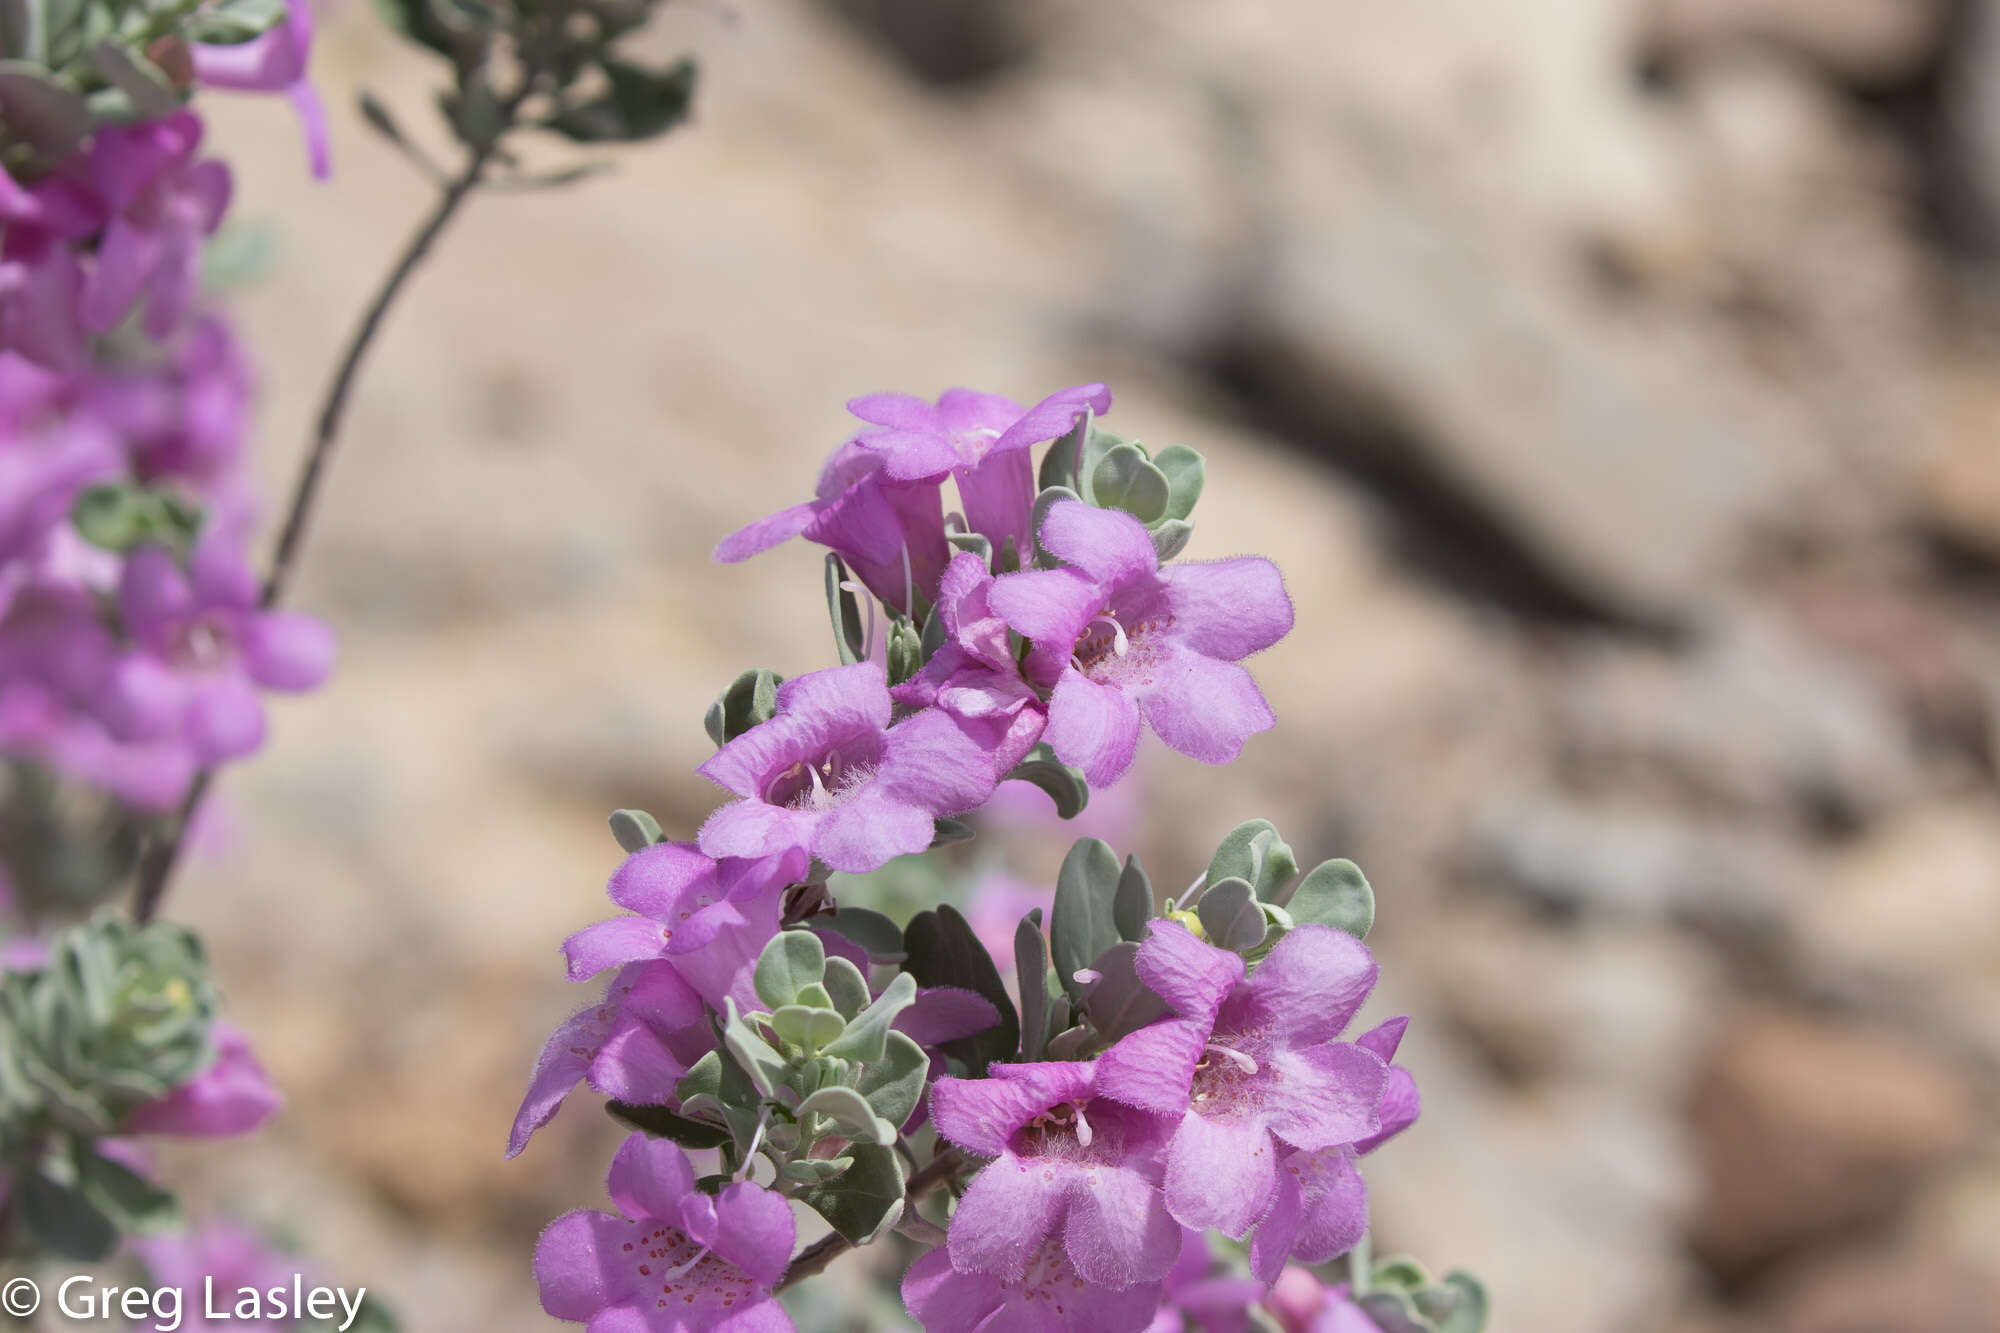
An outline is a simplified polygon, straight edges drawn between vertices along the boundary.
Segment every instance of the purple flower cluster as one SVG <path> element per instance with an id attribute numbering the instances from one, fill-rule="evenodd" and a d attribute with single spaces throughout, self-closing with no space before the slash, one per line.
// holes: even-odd
<path id="1" fill-rule="evenodd" d="M 904 1295 L 930 1333 L 972 1333 L 1000 1304 L 1018 1308 L 1019 1327 L 1056 1330 L 1078 1327 L 1041 1293 L 1069 1278 L 1094 1291 L 1105 1333 L 1145 1328 L 1164 1298 L 1163 1285 L 1182 1252 L 1184 1231 L 1215 1231 L 1248 1244 L 1258 1285 L 1273 1281 L 1289 1260 L 1319 1263 L 1352 1249 L 1367 1229 L 1366 1191 L 1355 1160 L 1415 1121 L 1418 1108 L 1413 1081 L 1391 1063 L 1405 1020 L 1393 1020 L 1351 1041 L 1337 1040 L 1374 986 L 1376 964 L 1359 940 L 1326 926 L 1300 925 L 1247 974 L 1241 956 L 1204 942 L 1175 921 L 1158 921 L 1136 956 L 1137 975 L 1173 1012 L 1116 1042 L 1093 1061 L 993 1066 L 985 1080 L 940 1079 L 932 1094 L 932 1118 L 946 1139 L 987 1161 L 954 1212 L 944 1256 L 912 1270 Z"/>
<path id="2" fill-rule="evenodd" d="M 0 642 L 0 756 L 39 762 L 145 812 L 172 807 L 196 771 L 257 750 L 266 731 L 262 692 L 312 689 L 332 667 L 332 635 L 315 619 L 263 610 L 245 546 L 253 520 L 245 443 L 249 374 L 227 324 L 201 300 L 202 249 L 219 224 L 232 192 L 227 167 L 201 155 L 202 122 L 185 109 L 153 122 L 100 127 L 80 151 L 30 182 L 0 172 Z M 194 50 L 196 75 L 217 86 L 302 90 L 309 21 L 302 3 L 282 25 L 247 43 Z M 109 537 L 84 525 L 78 503 L 93 497 L 149 508 L 147 523 L 129 522 Z"/>

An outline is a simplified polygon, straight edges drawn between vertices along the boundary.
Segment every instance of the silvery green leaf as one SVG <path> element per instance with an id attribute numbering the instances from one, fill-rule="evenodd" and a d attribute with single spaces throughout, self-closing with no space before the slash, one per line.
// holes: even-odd
<path id="1" fill-rule="evenodd" d="M 29 145 L 41 164 L 51 165 L 68 157 L 79 146 L 91 128 L 91 111 L 84 97 L 54 81 L 47 70 L 18 60 L 0 60 L 0 124 L 4 124 L 7 141 Z"/>
<path id="2" fill-rule="evenodd" d="M 974 1077 L 982 1075 L 988 1062 L 1011 1059 L 1018 1049 L 1019 1035 L 1017 1012 L 993 960 L 962 915 L 948 904 L 913 916 L 904 934 L 905 968 L 921 987 L 957 986 L 974 991 L 993 1004 L 1000 1020 L 985 1031 L 942 1044 L 946 1054 L 963 1062 Z"/>
<path id="3" fill-rule="evenodd" d="M 820 1089 L 800 1102 L 797 1113 L 801 1122 L 809 1115 L 820 1115 L 831 1119 L 845 1132 L 844 1136 L 859 1142 L 885 1146 L 894 1144 L 897 1136 L 897 1128 L 875 1113 L 867 1100 L 855 1088 L 834 1086 Z"/>
<path id="4" fill-rule="evenodd" d="M 1205 478 L 1205 461 L 1202 455 L 1185 445 L 1170 445 L 1152 457 L 1152 463 L 1166 478 L 1171 493 L 1165 516 L 1169 520 L 1185 520 L 1189 518 L 1202 492 Z"/>
<path id="5" fill-rule="evenodd" d="M 866 1064 L 881 1059 L 888 1032 L 896 1019 L 916 999 L 917 981 L 908 972 L 898 974 L 880 996 L 845 1026 L 844 1030 L 824 1049 L 827 1055 Z"/>
<path id="6" fill-rule="evenodd" d="M 955 514 L 946 518 L 946 541 L 954 551 L 961 551 L 973 553 L 990 571 L 993 567 L 993 549 L 990 539 L 983 534 L 966 530 L 961 523 L 953 521 L 959 517 Z"/>
<path id="7" fill-rule="evenodd" d="M 1038 787 L 1052 798 L 1059 818 L 1070 819 L 1081 813 L 1088 803 L 1089 788 L 1081 770 L 1061 763 L 1047 744 L 1039 742 L 1001 780 L 1025 780 Z"/>
<path id="8" fill-rule="evenodd" d="M 700 1057 L 676 1085 L 676 1097 L 684 1103 L 697 1096 L 708 1096 L 720 1099 L 723 1089 L 722 1059 L 718 1052 L 710 1049 Z"/>
<path id="9" fill-rule="evenodd" d="M 794 1002 L 798 994 L 805 986 L 821 982 L 825 964 L 824 948 L 817 936 L 809 930 L 791 929 L 779 932 L 763 949 L 753 971 L 753 987 L 760 1001 L 773 1010 Z"/>
<path id="10" fill-rule="evenodd" d="M 1365 938 L 1373 923 L 1375 908 L 1372 890 L 1359 868 L 1351 860 L 1335 859 L 1319 864 L 1301 880 L 1286 902 L 1286 909 L 1297 923 L 1315 922 L 1336 927 L 1359 938 Z"/>
<path id="11" fill-rule="evenodd" d="M 748 1077 L 758 1092 L 765 1097 L 773 1097 L 786 1080 L 789 1064 L 751 1026 L 737 1011 L 733 997 L 724 996 L 725 1018 L 722 1026 L 725 1046 L 737 1065 Z"/>
<path id="12" fill-rule="evenodd" d="M 126 1234 L 154 1234 L 175 1229 L 181 1222 L 181 1211 L 173 1195 L 125 1166 L 79 1145 L 76 1159 L 78 1188 L 95 1208 Z"/>
<path id="13" fill-rule="evenodd" d="M 1292 851 L 1269 821 L 1258 819 L 1241 824 L 1226 836 L 1212 859 L 1205 882 L 1212 885 L 1232 876 L 1249 882 L 1258 898 L 1285 905 L 1288 896 L 1282 891 L 1297 872 L 1297 863 Z"/>
<path id="14" fill-rule="evenodd" d="M 847 1156 L 833 1159 L 802 1159 L 785 1162 L 779 1168 L 779 1174 L 786 1179 L 813 1184 L 823 1183 L 832 1180 L 845 1173 L 852 1165 L 852 1159 Z"/>
<path id="15" fill-rule="evenodd" d="M 1440 1333 L 1483 1333 L 1490 1317 L 1490 1298 L 1484 1285 L 1477 1278 L 1461 1270 L 1455 1270 L 1444 1278 L 1443 1289 L 1453 1293 L 1454 1299 L 1448 1308 L 1442 1301 L 1437 1303 L 1438 1313 L 1431 1315 Z"/>
<path id="16" fill-rule="evenodd" d="M 925 659 L 920 632 L 906 619 L 898 618 L 891 623 L 886 645 L 887 678 L 891 686 L 899 685 L 907 681 L 922 669 Z"/>
<path id="17" fill-rule="evenodd" d="M 1040 537 L 1043 524 L 1049 511 L 1055 504 L 1065 501 L 1078 501 L 1084 499 L 1076 491 L 1064 486 L 1052 486 L 1043 488 L 1036 496 L 1031 513 L 1031 533 L 1034 539 L 1034 562 L 1038 567 L 1053 568 L 1060 565 L 1061 561 L 1041 546 Z"/>
<path id="18" fill-rule="evenodd" d="M 1021 1061 L 1038 1062 L 1048 1034 L 1047 953 L 1041 926 L 1041 910 L 1037 908 L 1027 913 L 1017 925 L 1014 941 L 1014 952 L 1018 992 L 1020 997 Z"/>
<path id="19" fill-rule="evenodd" d="M 1121 444 L 1106 453 L 1097 463 L 1089 478 L 1093 502 L 1100 507 L 1120 509 L 1148 526 L 1167 517 L 1170 495 L 1168 478 L 1147 457 L 1144 450 L 1134 444 Z"/>
<path id="20" fill-rule="evenodd" d="M 976 832 L 970 825 L 955 819 L 940 817 L 934 820 L 934 837 L 929 847 L 933 848 L 971 840 L 976 836 Z"/>
<path id="21" fill-rule="evenodd" d="M 1113 902 L 1113 916 L 1116 929 L 1121 938 L 1130 941 L 1144 941 L 1155 907 L 1155 894 L 1149 878 L 1135 855 L 1127 857 L 1117 884 Z"/>
<path id="22" fill-rule="evenodd" d="M 1186 547 L 1194 530 L 1193 525 L 1185 520 L 1168 519 L 1151 529 L 1149 533 L 1158 561 L 1163 564 L 1178 556 Z"/>
<path id="23" fill-rule="evenodd" d="M 770 1027 L 782 1041 L 811 1055 L 819 1052 L 840 1036 L 846 1024 L 842 1015 L 832 1008 L 820 1008 L 799 1004 L 781 1005 L 770 1014 Z"/>
<path id="24" fill-rule="evenodd" d="M 1266 931 L 1265 920 L 1249 883 L 1243 879 L 1227 878 L 1209 887 L 1200 900 L 1197 915 L 1207 939 L 1216 946 L 1240 953 L 1253 949 L 1263 941 Z"/>
<path id="25" fill-rule="evenodd" d="M 844 957 L 829 955 L 826 961 L 823 986 L 833 1007 L 850 1020 L 868 1006 L 872 998 L 866 979 L 855 965 Z"/>
<path id="26" fill-rule="evenodd" d="M 543 123 L 544 127 L 579 143 L 634 142 L 664 134 L 686 120 L 696 86 L 696 67 L 692 61 L 682 60 L 662 69 L 653 69 L 606 55 L 597 61 L 606 79 L 606 93 L 587 102 L 566 108 Z"/>
<path id="27" fill-rule="evenodd" d="M 1094 493 L 1093 484 L 1098 464 L 1111 451 L 1126 443 L 1121 437 L 1098 428 L 1093 424 L 1079 451 L 1076 470 L 1077 484 L 1075 488 L 1085 503 L 1102 507 L 1103 501 Z"/>
<path id="28" fill-rule="evenodd" d="M 1436 1333 L 1416 1310 L 1409 1297 L 1398 1289 L 1372 1290 L 1355 1301 L 1382 1333 Z"/>
<path id="29" fill-rule="evenodd" d="M 868 658 L 867 626 L 857 595 L 843 585 L 850 582 L 847 567 L 837 554 L 830 552 L 826 555 L 824 583 L 829 615 L 835 637 L 837 654 L 842 665 L 853 665 Z"/>
<path id="30" fill-rule="evenodd" d="M 876 1114 L 889 1124 L 900 1127 L 908 1121 L 921 1099 L 929 1070 L 929 1057 L 912 1037 L 892 1030 L 887 1037 L 882 1057 L 864 1067 L 856 1087 Z"/>
<path id="31" fill-rule="evenodd" d="M 39 1171 L 27 1171 L 14 1182 L 13 1199 L 20 1222 L 34 1246 L 49 1256 L 93 1264 L 109 1257 L 119 1243 L 116 1225 L 72 1182 L 54 1180 Z"/>
<path id="32" fill-rule="evenodd" d="M 1094 431 L 1094 411 L 1086 406 L 1078 416 L 1070 431 L 1050 444 L 1040 464 L 1037 482 L 1038 490 L 1061 488 L 1074 492 L 1078 489 L 1079 465 L 1085 443 Z"/>
<path id="33" fill-rule="evenodd" d="M 165 74 L 149 60 L 115 40 L 107 39 L 96 44 L 91 53 L 93 65 L 102 77 L 126 96 L 139 115 L 146 118 L 156 118 L 168 115 L 177 110 L 184 100 Z"/>
<path id="34" fill-rule="evenodd" d="M 1096 979 L 1090 983 L 1084 998 L 1084 1010 L 1101 1044 L 1109 1044 L 1167 1014 L 1167 1006 L 1137 976 L 1135 962 L 1139 946 L 1129 941 L 1120 941 L 1109 947 L 1095 962 Z"/>
<path id="35" fill-rule="evenodd" d="M 867 1244 L 900 1220 L 904 1206 L 905 1175 L 901 1157 L 891 1148 L 857 1143 L 845 1154 L 854 1164 L 846 1173 L 830 1182 L 805 1188 L 798 1196 L 822 1216 L 843 1238 L 856 1245 Z"/>
<path id="36" fill-rule="evenodd" d="M 1061 984 L 1074 1001 L 1081 1002 L 1087 985 L 1075 977 L 1078 970 L 1091 967 L 1097 958 L 1121 939 L 1113 907 L 1122 871 L 1118 858 L 1109 845 L 1095 838 L 1083 838 L 1074 843 L 1059 869 L 1050 920 L 1051 957 Z"/>
<path id="37" fill-rule="evenodd" d="M 655 818 L 645 811 L 633 809 L 619 809 L 609 817 L 609 826 L 620 847 L 630 854 L 639 852 L 661 841 L 664 836 L 663 831 Z"/>
<path id="38" fill-rule="evenodd" d="M 783 683 L 783 677 L 767 669 L 759 668 L 743 671 L 710 706 L 704 719 L 705 729 L 718 747 L 775 716 L 777 687 Z"/>
<path id="39" fill-rule="evenodd" d="M 195 11 L 182 27 L 181 34 L 186 40 L 215 45 L 230 45 L 249 41 L 277 25 L 286 17 L 286 0 L 213 0 Z"/>

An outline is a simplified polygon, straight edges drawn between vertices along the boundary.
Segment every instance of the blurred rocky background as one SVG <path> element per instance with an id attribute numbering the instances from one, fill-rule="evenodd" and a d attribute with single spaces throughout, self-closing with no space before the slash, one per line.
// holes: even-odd
<path id="1" fill-rule="evenodd" d="M 1230 771 L 1150 755 L 1138 843 L 1160 883 L 1184 883 L 1237 820 L 1269 813 L 1304 857 L 1354 856 L 1377 885 L 1385 1013 L 1408 1010 L 1427 1118 L 1371 1171 L 1381 1247 L 1481 1271 L 1497 1293 L 1497 1333 L 1979 1333 L 2000 1328 L 2000 906 L 2000 4 L 1992 0 L 1015 0 L 688 0 L 655 38 L 705 63 L 697 124 L 574 190 L 480 199 L 396 312 L 357 401 L 297 602 L 340 627 L 345 657 L 333 688 L 284 711 L 270 753 L 238 773 L 175 905 L 211 933 L 233 1004 L 291 1096 L 289 1111 L 208 1193 L 256 1217 L 289 1218 L 330 1269 L 391 1296 L 411 1329 L 543 1329 L 526 1263 L 539 1224 L 597 1202 L 613 1130 L 585 1096 L 515 1164 L 501 1165 L 504 1131 L 542 1036 L 586 995 L 561 980 L 557 941 L 607 911 L 608 809 L 637 804 L 687 832 L 714 798 L 696 778 L 705 702 L 745 664 L 797 671 L 829 662 L 816 553 L 797 546 L 730 570 L 706 563 L 720 535 L 807 492 L 854 392 L 973 384 L 1024 399 L 1095 377 L 1117 389 L 1112 429 L 1207 452 L 1212 482 L 1191 556 L 1268 552 L 1288 571 L 1299 630 L 1254 665 L 1282 721 Z M 318 71 L 335 116 L 336 180 L 312 186 L 281 108 L 217 107 L 248 215 L 277 224 L 274 267 L 246 301 L 263 362 L 271 487 L 281 484 L 328 360 L 428 193 L 350 108 L 361 85 L 421 125 L 439 74 L 353 3 L 329 22 Z M 1067 836 L 1054 833 L 1013 869 L 1045 874 Z"/>

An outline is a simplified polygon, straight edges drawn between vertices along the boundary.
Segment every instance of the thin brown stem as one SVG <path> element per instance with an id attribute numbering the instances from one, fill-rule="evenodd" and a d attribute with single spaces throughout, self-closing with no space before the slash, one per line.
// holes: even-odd
<path id="1" fill-rule="evenodd" d="M 280 603 L 295 574 L 322 481 L 340 435 L 340 430 L 361 366 L 393 304 L 466 200 L 477 190 L 519 108 L 536 84 L 531 71 L 516 95 L 500 107 L 499 127 L 472 148 L 460 173 L 448 183 L 376 293 L 351 336 L 322 401 L 307 455 L 297 476 L 273 558 L 261 590 L 260 605 L 267 610 Z M 182 854 L 191 825 L 212 782 L 214 770 L 197 773 L 179 807 L 148 846 L 140 862 L 133 916 L 142 924 L 154 918 Z"/>
<path id="2" fill-rule="evenodd" d="M 837 1233 L 828 1234 L 799 1253 L 792 1261 L 774 1290 L 782 1291 L 821 1272 L 842 1254 L 853 1248 L 853 1244 Z M 905 1209 L 913 1209 L 920 1200 L 945 1181 L 965 1162 L 956 1150 L 947 1148 L 909 1179 L 905 1195 Z"/>

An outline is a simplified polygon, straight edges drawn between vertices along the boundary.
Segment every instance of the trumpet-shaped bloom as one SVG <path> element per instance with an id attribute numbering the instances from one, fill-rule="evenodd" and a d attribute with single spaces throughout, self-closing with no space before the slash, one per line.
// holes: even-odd
<path id="1" fill-rule="evenodd" d="M 941 707 L 969 728 L 983 728 L 997 777 L 1014 767 L 1039 738 L 1047 720 L 1038 693 L 1022 678 L 1009 647 L 1007 625 L 991 612 L 987 599 L 995 582 L 979 557 L 966 551 L 955 556 L 940 582 L 937 611 L 945 632 L 944 641 L 919 673 L 890 692 L 897 702 L 911 708 Z"/>
<path id="2" fill-rule="evenodd" d="M 313 37 L 311 0 L 287 0 L 285 17 L 280 23 L 249 41 L 231 44 L 189 43 L 189 50 L 195 79 L 203 85 L 226 90 L 284 93 L 293 106 L 303 129 L 312 175 L 323 180 L 330 174 L 330 154 L 324 109 L 306 74 Z"/>
<path id="3" fill-rule="evenodd" d="M 181 326 L 199 294 L 203 243 L 219 223 L 231 195 L 230 173 L 220 161 L 194 159 L 202 137 L 202 124 L 191 112 L 180 112 L 153 122 L 100 128 L 93 139 L 87 166 L 92 187 L 109 214 L 82 297 L 82 320 L 91 333 L 108 333 L 142 300 L 145 305 L 143 328 L 149 337 L 162 340 Z"/>
<path id="4" fill-rule="evenodd" d="M 544 1047 L 511 1130 L 507 1157 L 519 1155 L 535 1131 L 550 1121 L 577 1082 L 586 1081 L 609 1098 L 641 1104 L 674 1104 L 676 1087 L 695 1057 L 694 1046 L 711 1043 L 702 1000 L 668 961 L 629 964 L 613 976 L 600 1003 L 580 1011 L 557 1028 Z"/>
<path id="5" fill-rule="evenodd" d="M 1288 1147 L 1313 1151 L 1357 1143 L 1379 1132 L 1388 1067 L 1380 1055 L 1357 1044 L 1334 1041 L 1373 988 L 1377 966 L 1360 940 L 1330 927 L 1308 923 L 1289 932 L 1246 980 L 1242 957 L 1199 940 L 1176 921 L 1155 921 L 1135 960 L 1139 976 L 1175 1014 L 1124 1038 L 1098 1060 L 1097 1088 L 1109 1097 L 1179 1120 L 1166 1153 L 1166 1206 L 1180 1223 L 1241 1238 L 1270 1210 L 1279 1188 L 1279 1163 Z"/>
<path id="6" fill-rule="evenodd" d="M 1214 765 L 1236 759 L 1246 739 L 1275 725 L 1273 715 L 1241 659 L 1270 646 L 1291 630 L 1294 611 L 1276 567 L 1261 557 L 1177 564 L 1163 571 L 1145 527 L 1128 514 L 1065 500 L 1050 507 L 1040 532 L 1041 546 L 1065 562 L 1065 567 L 1001 575 L 986 598 L 993 612 L 1033 643 L 1026 663 L 1030 680 L 1053 689 L 1045 738 L 1064 762 L 1079 766 L 1093 785 L 1113 782 L 1130 766 L 1144 719 L 1169 747 Z"/>
<path id="7" fill-rule="evenodd" d="M 795 1223 L 784 1199 L 747 1180 L 730 1184 L 712 1197 L 699 1190 L 688 1156 L 673 1143 L 636 1133 L 625 1141 L 611 1164 L 606 1184 L 623 1217 L 583 1209 L 564 1215 L 545 1230 L 536 1249 L 534 1267 L 544 1310 L 555 1318 L 588 1324 L 591 1333 L 780 1333 L 794 1326 L 770 1293 L 785 1271 L 795 1240 Z"/>
<path id="8" fill-rule="evenodd" d="M 1162 1298 L 1160 1282 L 1142 1282 L 1114 1290 L 1084 1281 L 1056 1240 L 1046 1237 L 1035 1246 L 1018 1278 L 1010 1279 L 991 1273 L 966 1273 L 956 1270 L 945 1248 L 937 1249 L 917 1260 L 903 1278 L 902 1293 L 907 1311 L 927 1333 L 1135 1333 L 1147 1329 Z"/>
<path id="9" fill-rule="evenodd" d="M 940 1079 L 931 1093 L 931 1115 L 941 1135 L 969 1151 L 993 1159 L 972 1181 L 953 1216 L 946 1243 L 952 1264 L 959 1272 L 992 1274 L 1009 1286 L 1022 1283 L 1050 1240 L 1056 1242 L 1083 1281 L 1112 1289 L 1161 1280 L 1180 1254 L 1181 1229 L 1167 1213 L 1159 1188 L 1158 1154 L 1171 1121 L 1095 1095 L 1092 1065 L 1081 1063 L 995 1065 L 988 1079 Z"/>
<path id="10" fill-rule="evenodd" d="M 946 390 L 934 405 L 908 394 L 884 393 L 852 399 L 848 411 L 874 427 L 856 437 L 859 444 L 882 458 L 885 475 L 898 482 L 937 482 L 948 476 L 955 478 L 970 529 L 987 537 L 997 553 L 1010 542 L 1024 561 L 1028 546 L 1028 527 L 1036 491 L 1031 447 L 1066 434 L 1087 408 L 1101 415 L 1111 408 L 1111 396 L 1104 384 L 1090 384 L 1059 390 L 1027 410 L 1006 397 L 959 388 Z"/>
<path id="11" fill-rule="evenodd" d="M 715 857 L 769 856 L 797 847 L 841 871 L 870 872 L 898 855 L 926 850 L 934 837 L 935 819 L 976 807 L 994 788 L 991 754 L 949 715 L 930 709 L 890 727 L 892 704 L 881 665 L 866 662 L 795 677 L 778 687 L 776 715 L 725 744 L 697 771 L 740 797 L 714 811 L 699 833 L 701 851 Z"/>

